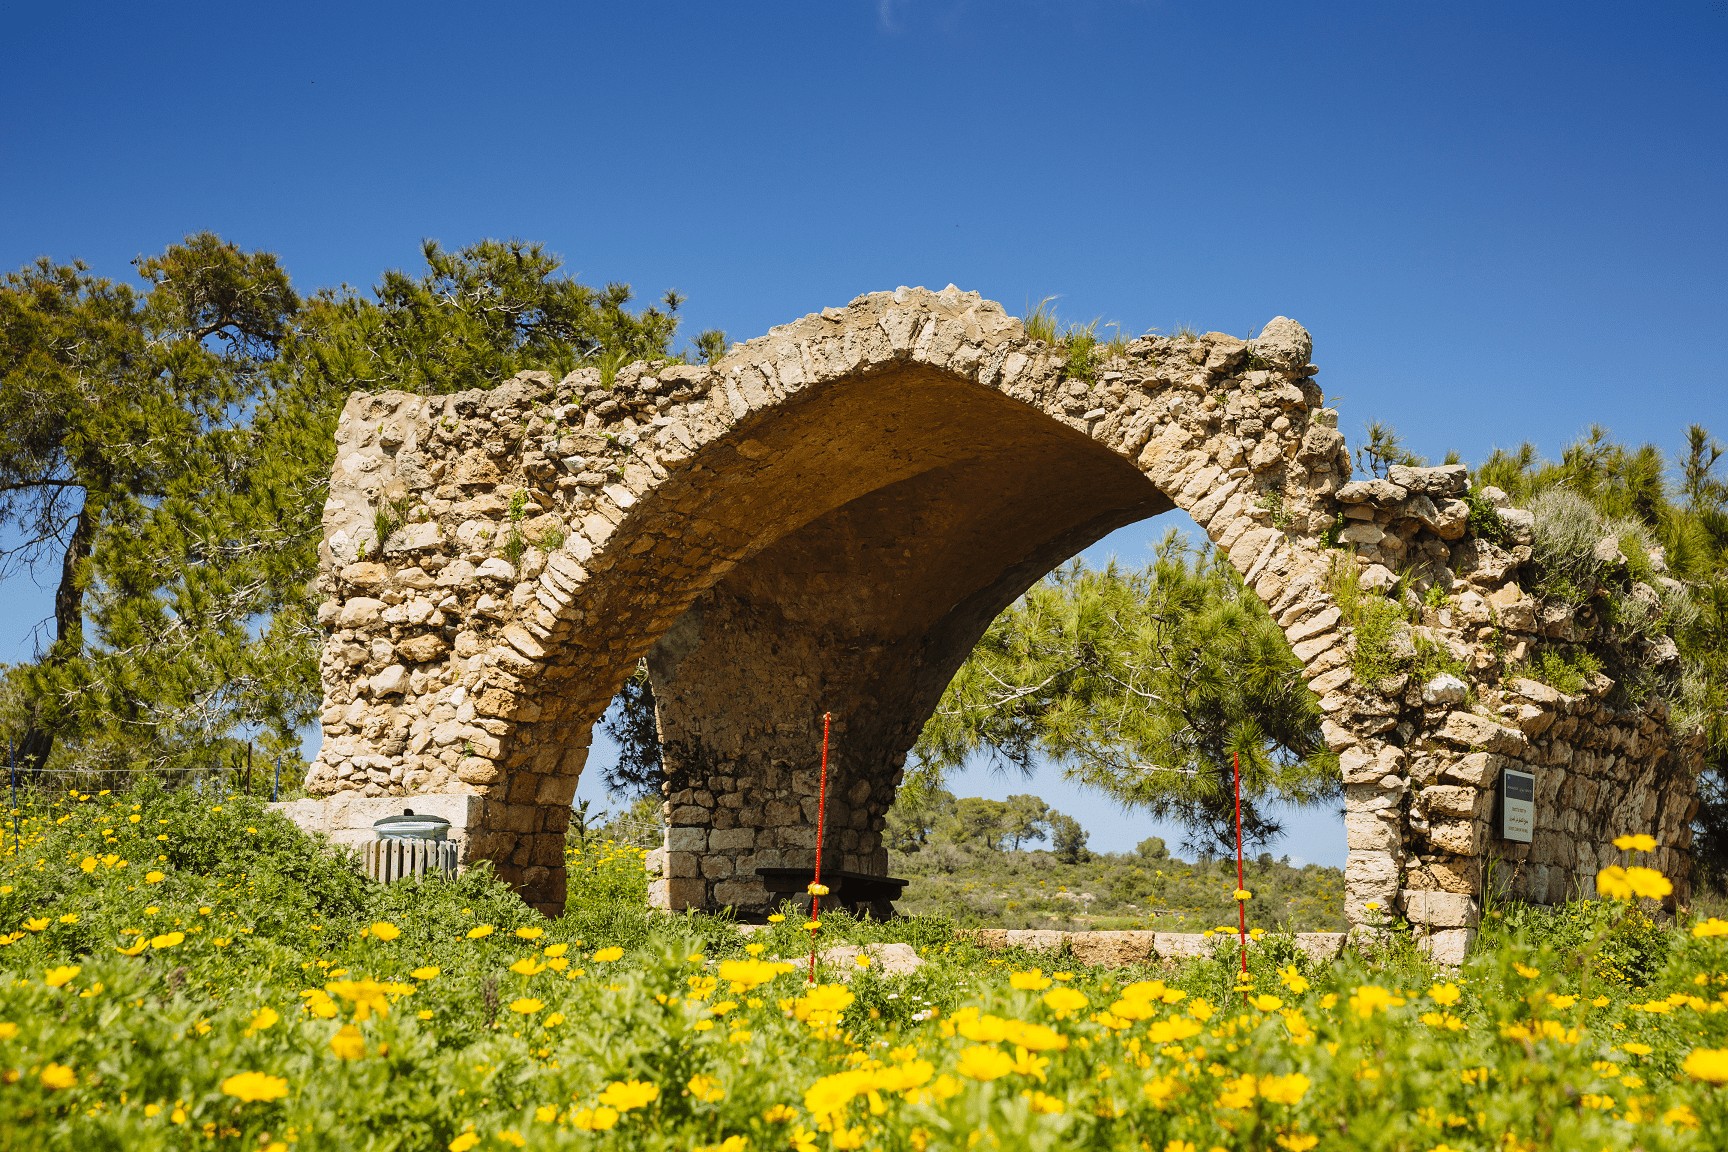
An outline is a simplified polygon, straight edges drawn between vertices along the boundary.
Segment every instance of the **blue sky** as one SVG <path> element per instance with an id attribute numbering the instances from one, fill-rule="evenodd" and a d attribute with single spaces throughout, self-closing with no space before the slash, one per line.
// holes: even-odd
<path id="1" fill-rule="evenodd" d="M 1129 333 L 1184 324 L 1246 335 L 1281 313 L 1313 331 L 1321 380 L 1353 438 L 1369 418 L 1392 422 L 1418 452 L 1476 459 L 1527 438 L 1551 455 L 1593 422 L 1672 450 L 1693 420 L 1728 436 L 1728 224 L 1728 5 L 1579 5 L 880 1 L 874 3 L 405 5 L 27 5 L 6 15 L 0 52 L 0 269 L 46 255 L 125 277 L 127 261 L 202 228 L 280 254 L 301 290 L 342 282 L 369 286 L 386 267 L 415 267 L 422 237 L 457 246 L 487 236 L 541 240 L 586 281 L 627 280 L 645 300 L 674 287 L 688 294 L 686 332 L 718 326 L 737 339 L 866 291 L 908 284 L 973 288 L 1015 310 L 1051 294 L 1066 317 L 1119 323 Z M 23 636 L 49 609 L 45 593 L 13 580 L 0 598 L 0 660 L 28 653 Z M 1282 845 L 1308 859 L 1340 858 L 1342 838 L 1324 821 Z M 1103 835 L 1109 806 L 1080 797 L 1063 801 Z M 1110 542 L 1125 559 L 1143 558 L 1145 530 Z"/>

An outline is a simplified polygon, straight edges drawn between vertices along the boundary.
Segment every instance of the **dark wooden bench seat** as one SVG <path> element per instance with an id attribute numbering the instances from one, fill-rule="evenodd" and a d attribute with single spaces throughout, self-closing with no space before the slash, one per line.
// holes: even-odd
<path id="1" fill-rule="evenodd" d="M 872 875 L 842 870 L 837 871 L 824 869 L 824 882 L 830 889 L 830 894 L 824 901 L 835 901 L 848 911 L 885 918 L 892 915 L 892 902 L 900 896 L 908 883 L 906 879 Z M 756 870 L 769 892 L 778 897 L 807 899 L 807 888 L 814 878 L 814 868 L 761 867 Z"/>

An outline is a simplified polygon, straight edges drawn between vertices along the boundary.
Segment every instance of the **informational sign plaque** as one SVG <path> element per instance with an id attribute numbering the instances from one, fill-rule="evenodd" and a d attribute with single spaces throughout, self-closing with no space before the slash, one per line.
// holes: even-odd
<path id="1" fill-rule="evenodd" d="M 1531 773 L 1505 769 L 1502 773 L 1502 835 L 1504 839 L 1528 843 L 1533 841 L 1534 819 L 1535 778 Z"/>

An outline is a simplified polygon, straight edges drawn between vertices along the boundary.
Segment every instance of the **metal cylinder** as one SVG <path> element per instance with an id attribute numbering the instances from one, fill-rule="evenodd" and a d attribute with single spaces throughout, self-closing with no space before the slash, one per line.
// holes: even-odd
<path id="1" fill-rule="evenodd" d="M 452 841 L 415 839 L 381 839 L 364 844 L 363 867 L 367 877 L 383 883 L 434 873 L 454 877 L 458 869 L 458 844 Z"/>

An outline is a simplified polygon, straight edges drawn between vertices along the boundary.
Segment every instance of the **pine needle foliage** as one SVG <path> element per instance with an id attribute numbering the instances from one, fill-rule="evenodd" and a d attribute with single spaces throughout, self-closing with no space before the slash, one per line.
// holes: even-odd
<path id="1" fill-rule="evenodd" d="M 1281 632 L 1223 555 L 1193 549 L 1173 532 L 1162 540 L 1153 563 L 1142 571 L 1071 563 L 1048 576 L 996 620 L 950 685 L 915 749 L 921 772 L 937 776 L 976 755 L 1027 773 L 1043 757 L 1126 804 L 1184 824 L 1198 849 L 1226 850 L 1234 841 L 1232 755 L 1242 757 L 1244 834 L 1253 843 L 1269 842 L 1282 830 L 1266 808 L 1273 799 L 1317 804 L 1338 795 L 1337 763 L 1320 738 L 1321 713 Z"/>
<path id="2" fill-rule="evenodd" d="M 140 289 L 94 277 L 84 266 L 37 262 L 0 282 L 0 530 L 0 579 L 34 568 L 59 574 L 53 635 L 36 660 L 9 670 L 0 684 L 0 728 L 22 735 L 25 766 L 107 774 L 210 765 L 252 738 L 292 758 L 319 705 L 317 599 L 312 587 L 337 419 L 351 391 L 396 389 L 435 394 L 493 386 L 526 368 L 565 372 L 580 365 L 664 355 L 677 327 L 678 295 L 635 311 L 627 285 L 590 288 L 561 273 L 559 261 L 536 244 L 488 240 L 453 252 L 427 241 L 422 271 L 387 271 L 370 295 L 344 287 L 300 297 L 272 254 L 243 251 L 206 232 L 137 263 Z M 410 509 L 390 508 L 387 518 L 399 524 Z"/>

